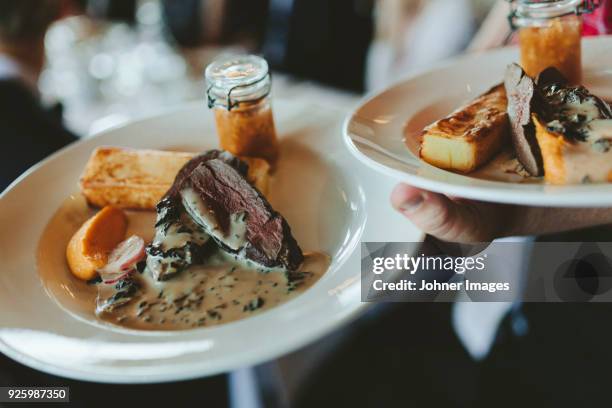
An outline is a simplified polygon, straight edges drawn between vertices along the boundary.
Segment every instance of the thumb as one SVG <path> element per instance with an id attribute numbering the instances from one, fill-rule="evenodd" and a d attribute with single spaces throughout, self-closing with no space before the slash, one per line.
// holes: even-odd
<path id="1" fill-rule="evenodd" d="M 483 203 L 472 201 L 465 201 L 453 200 L 443 195 L 422 190 L 400 182 L 394 189 L 391 195 L 391 203 L 393 207 L 426 233 L 445 241 L 465 243 L 480 242 L 487 242 L 499 236 L 500 225 L 504 217 L 499 213 L 503 210 L 494 204 Z"/>

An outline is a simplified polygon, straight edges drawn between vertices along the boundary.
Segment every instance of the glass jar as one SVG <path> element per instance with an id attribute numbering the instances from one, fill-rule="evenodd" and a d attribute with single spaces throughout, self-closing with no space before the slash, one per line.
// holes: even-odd
<path id="1" fill-rule="evenodd" d="M 236 155 L 262 158 L 274 164 L 278 157 L 279 149 L 270 100 L 271 80 L 267 62 L 262 58 L 252 55 L 232 56 L 219 59 L 210 64 L 205 71 L 208 105 L 214 112 L 218 136 L 222 148 Z"/>
<path id="2" fill-rule="evenodd" d="M 571 83 L 577 84 L 581 82 L 582 76 L 581 46 L 582 26 L 582 14 L 591 11 L 595 6 L 593 2 L 581 0 L 515 0 L 511 2 L 512 8 L 510 19 L 512 26 L 519 29 L 519 37 L 521 60 L 521 65 L 528 75 L 534 77 L 547 68 L 553 66 L 560 70 Z"/>

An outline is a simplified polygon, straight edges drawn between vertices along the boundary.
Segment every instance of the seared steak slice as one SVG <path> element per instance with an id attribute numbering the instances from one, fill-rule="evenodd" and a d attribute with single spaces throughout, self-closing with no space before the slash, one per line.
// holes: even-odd
<path id="1" fill-rule="evenodd" d="M 289 225 L 283 217 L 273 209 L 264 196 L 249 183 L 242 172 L 221 157 L 199 163 L 177 189 L 180 193 L 183 205 L 192 218 L 209 233 L 223 250 L 269 268 L 281 268 L 292 271 L 298 269 L 303 260 L 303 253 L 292 235 Z"/>
<path id="2" fill-rule="evenodd" d="M 190 175 L 194 168 L 207 160 L 216 159 L 225 161 L 234 167 L 240 174 L 247 175 L 248 166 L 230 153 L 217 150 L 211 150 L 195 157 L 183 166 L 175 178 L 173 185 L 156 207 L 157 213 L 157 220 L 155 226 L 155 236 L 153 241 L 146 249 L 147 257 L 146 264 L 153 277 L 158 280 L 165 280 L 194 264 L 201 264 L 210 253 L 209 234 L 187 214 L 181 200 L 179 188 Z"/>
<path id="3" fill-rule="evenodd" d="M 303 254 L 292 234 L 287 222 L 269 203 L 261 193 L 247 181 L 248 165 L 228 152 L 212 150 L 190 160 L 179 172 L 173 185 L 164 198 L 168 221 L 176 219 L 178 214 L 186 213 L 198 226 L 216 242 L 221 249 L 231 254 L 237 259 L 249 260 L 267 268 L 279 268 L 291 271 L 297 270 L 303 261 Z M 158 214 L 159 218 L 164 218 L 162 214 Z"/>
<path id="4" fill-rule="evenodd" d="M 504 82 L 508 100 L 508 114 L 511 126 L 513 144 L 519 161 L 528 172 L 533 176 L 541 176 L 543 173 L 542 156 L 535 135 L 535 129 L 531 119 L 531 114 L 534 104 L 538 103 L 538 93 L 534 81 L 523 70 L 518 64 L 510 64 L 507 69 Z"/>
<path id="5" fill-rule="evenodd" d="M 175 196 L 179 193 L 181 187 L 196 167 L 205 162 L 214 159 L 218 159 L 226 163 L 237 171 L 241 176 L 246 177 L 248 172 L 248 165 L 237 157 L 226 151 L 213 149 L 205 152 L 188 161 L 179 171 L 170 190 L 166 193 L 166 197 Z"/>

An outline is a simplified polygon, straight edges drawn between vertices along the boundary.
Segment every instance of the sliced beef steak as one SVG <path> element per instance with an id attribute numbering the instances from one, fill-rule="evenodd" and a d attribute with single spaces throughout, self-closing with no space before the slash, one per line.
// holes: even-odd
<path id="1" fill-rule="evenodd" d="M 170 190 L 167 192 L 166 197 L 177 197 L 177 193 L 196 167 L 205 162 L 214 159 L 218 159 L 224 162 L 233 168 L 242 176 L 246 178 L 248 171 L 248 165 L 237 157 L 226 151 L 213 149 L 205 152 L 188 161 L 179 171 Z"/>
<path id="2" fill-rule="evenodd" d="M 538 93 L 533 79 L 528 76 L 518 64 L 511 64 L 507 69 L 504 82 L 508 100 L 508 114 L 512 130 L 512 137 L 513 143 L 518 159 L 525 169 L 533 176 L 539 176 L 543 174 L 542 156 L 535 137 L 535 129 L 531 119 L 531 114 L 534 104 L 538 103 Z"/>
<path id="3" fill-rule="evenodd" d="M 291 271 L 297 270 L 303 261 L 303 254 L 292 234 L 288 223 L 269 203 L 261 193 L 246 180 L 248 166 L 231 154 L 214 150 L 197 157 L 188 162 L 179 173 L 165 198 L 181 211 L 184 211 L 225 251 L 237 257 L 252 261 L 267 268 L 280 268 Z"/>

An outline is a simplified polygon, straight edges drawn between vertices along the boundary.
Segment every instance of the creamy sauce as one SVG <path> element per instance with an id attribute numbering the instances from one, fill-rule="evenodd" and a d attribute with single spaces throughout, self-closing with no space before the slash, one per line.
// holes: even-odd
<path id="1" fill-rule="evenodd" d="M 564 105 L 564 111 L 567 116 L 577 115 L 581 115 L 585 116 L 587 122 L 600 117 L 601 113 L 598 106 L 596 104 L 595 99 L 591 97 L 592 98 L 587 98 L 581 102 L 571 102 Z"/>
<path id="2" fill-rule="evenodd" d="M 135 276 L 141 286 L 140 293 L 126 305 L 117 308 L 111 312 L 100 312 L 101 318 L 110 322 L 137 329 L 174 330 L 216 325 L 238 320 L 271 308 L 284 302 L 312 286 L 329 266 L 329 256 L 319 253 L 305 254 L 305 261 L 299 273 L 300 278 L 291 283 L 285 274 L 276 272 L 261 273 L 255 267 L 246 268 L 234 263 L 220 252 L 211 257 L 206 265 L 193 266 L 166 281 L 160 282 L 153 279 L 146 272 Z"/>
<path id="3" fill-rule="evenodd" d="M 565 182 L 571 184 L 612 181 L 612 119 L 609 119 L 611 113 L 608 107 L 599 105 L 594 97 L 588 97 L 581 101 L 571 101 L 561 105 L 561 109 L 565 118 L 569 119 L 581 116 L 580 127 L 583 132 L 585 140 L 565 141 L 562 151 L 565 169 Z M 549 123 L 549 127 L 560 121 L 556 120 Z"/>
<path id="4" fill-rule="evenodd" d="M 189 242 L 195 242 L 199 244 L 203 244 L 207 242 L 209 238 L 207 234 L 199 231 L 197 229 L 193 222 L 189 222 L 188 217 L 183 216 L 181 219 L 181 223 L 174 223 L 166 230 L 160 229 L 156 233 L 153 242 L 160 245 L 163 251 L 167 251 L 174 248 L 181 248 Z M 186 225 L 190 228 L 190 232 L 187 232 L 182 229 L 182 225 Z"/>
<path id="5" fill-rule="evenodd" d="M 565 144 L 563 150 L 566 180 L 567 184 L 574 184 L 594 182 L 603 182 L 612 181 L 612 149 L 605 151 L 599 151 L 593 148 L 592 144 L 588 142 L 580 142 L 572 144 Z"/>
<path id="6" fill-rule="evenodd" d="M 589 132 L 595 139 L 600 139 L 605 138 L 612 139 L 612 120 L 606 120 L 598 119 L 592 121 L 588 124 Z"/>
<path id="7" fill-rule="evenodd" d="M 186 246 L 190 243 L 198 246 L 202 246 L 207 243 L 210 238 L 209 235 L 202 231 L 187 214 L 181 214 L 180 221 L 169 224 L 167 228 L 156 228 L 153 244 L 164 252 L 155 251 L 149 252 L 146 260 L 146 264 L 150 272 L 158 279 L 165 279 L 181 270 L 189 255 L 185 254 Z M 170 250 L 175 250 L 183 248 L 183 254 Z"/>
<path id="8" fill-rule="evenodd" d="M 228 231 L 224 232 L 218 224 L 213 211 L 207 207 L 207 205 L 193 189 L 188 188 L 181 191 L 181 196 L 183 205 L 191 217 L 209 234 L 217 238 L 233 250 L 237 250 L 244 246 L 246 239 L 246 226 L 244 213 L 230 214 L 230 223 Z"/>
<path id="9" fill-rule="evenodd" d="M 154 330 L 176 330 L 217 325 L 249 317 L 292 299 L 312 286 L 329 269 L 330 257 L 321 253 L 307 253 L 299 272 L 303 272 L 301 279 L 289 280 L 285 273 L 274 271 L 260 272 L 260 267 L 247 261 L 237 262 L 220 251 L 214 254 L 205 265 L 193 266 L 164 282 L 155 281 L 146 271 L 142 274 L 135 272 L 133 276 L 141 286 L 137 294 L 130 302 L 109 312 L 95 313 L 99 286 L 78 280 L 69 271 L 65 258 L 66 245 L 71 237 L 85 220 L 96 212 L 89 209 L 80 194 L 75 194 L 61 206 L 45 228 L 38 246 L 37 261 L 40 277 L 47 291 L 63 308 L 80 317 L 89 320 L 98 318 L 107 322 L 135 329 Z M 153 212 L 128 211 L 128 235 L 139 235 L 149 242 L 153 239 L 155 216 Z M 104 287 L 100 291 L 104 297 Z"/>

